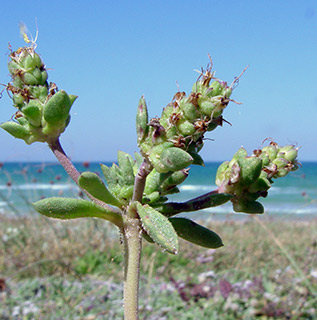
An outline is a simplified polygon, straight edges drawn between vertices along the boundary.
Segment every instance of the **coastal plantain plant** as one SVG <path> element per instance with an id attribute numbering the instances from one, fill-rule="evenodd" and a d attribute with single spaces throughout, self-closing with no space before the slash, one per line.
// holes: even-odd
<path id="1" fill-rule="evenodd" d="M 272 141 L 262 149 L 254 150 L 250 156 L 242 146 L 231 159 L 221 164 L 218 169 L 216 176 L 217 189 L 185 202 L 169 202 L 168 195 L 179 192 L 178 186 L 188 177 L 190 165 L 204 166 L 204 162 L 199 153 L 203 147 L 205 134 L 214 130 L 225 122 L 223 112 L 231 100 L 231 94 L 241 75 L 235 78 L 232 84 L 216 79 L 212 70 L 212 61 L 201 73 L 188 95 L 184 92 L 176 92 L 170 103 L 164 108 L 160 117 L 150 119 L 144 96 L 140 99 L 137 110 L 136 121 L 137 140 L 140 151 L 132 156 L 121 151 L 118 152 L 118 162 L 110 167 L 101 164 L 105 182 L 99 176 L 92 172 L 79 173 L 65 153 L 60 143 L 59 137 L 70 123 L 70 110 L 77 97 L 63 90 L 59 90 L 56 84 L 47 81 L 48 76 L 46 68 L 40 56 L 35 52 L 36 44 L 23 32 L 24 39 L 29 45 L 10 52 L 8 67 L 12 80 L 5 86 L 16 110 L 11 121 L 2 123 L 1 127 L 14 137 L 31 144 L 37 141 L 46 143 L 72 179 L 84 192 L 89 200 L 54 197 L 41 200 L 33 204 L 35 209 L 41 214 L 51 218 L 64 219 L 73 219 L 87 217 L 101 218 L 111 222 L 121 231 L 124 247 L 124 314 L 126 320 L 134 320 L 139 318 L 138 304 L 141 249 L 143 239 L 157 245 L 169 253 L 177 254 L 179 250 L 178 237 L 200 246 L 208 248 L 218 248 L 224 245 L 219 235 L 189 219 L 176 216 L 183 212 L 192 212 L 221 205 L 231 200 L 234 212 L 263 213 L 264 209 L 258 199 L 266 196 L 274 180 L 284 176 L 298 168 L 297 155 L 298 148 L 291 145 L 282 147 Z"/>

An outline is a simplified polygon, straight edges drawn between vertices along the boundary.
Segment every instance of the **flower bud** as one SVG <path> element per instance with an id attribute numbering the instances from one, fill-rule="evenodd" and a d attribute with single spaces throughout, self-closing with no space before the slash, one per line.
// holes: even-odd
<path id="1" fill-rule="evenodd" d="M 279 153 L 282 153 L 284 158 L 289 161 L 292 162 L 294 162 L 297 157 L 298 153 L 298 149 L 291 145 L 287 145 L 289 146 L 285 146 L 279 149 Z"/>
<path id="2" fill-rule="evenodd" d="M 262 152 L 266 152 L 268 155 L 270 160 L 272 161 L 276 158 L 278 151 L 278 149 L 277 144 L 273 143 L 270 143 L 270 145 L 263 148 L 262 147 Z"/>
<path id="3" fill-rule="evenodd" d="M 203 96 L 199 99 L 199 107 L 201 112 L 205 115 L 210 117 L 212 114 L 215 108 L 215 107 L 214 103 L 207 97 Z"/>
<path id="4" fill-rule="evenodd" d="M 217 96 L 222 94 L 224 89 L 224 85 L 222 85 L 227 83 L 223 82 L 222 83 L 217 80 L 211 83 L 208 90 L 207 96 L 212 97 Z"/>
<path id="5" fill-rule="evenodd" d="M 198 118 L 199 117 L 199 113 L 197 107 L 191 103 L 186 101 L 188 99 L 182 99 L 179 104 L 180 107 L 184 115 L 187 120 L 194 120 Z"/>
<path id="6" fill-rule="evenodd" d="M 27 53 L 29 54 L 26 54 L 25 58 L 21 61 L 24 68 L 28 70 L 34 70 L 35 68 L 39 68 L 44 65 L 43 64 L 40 57 L 37 53 L 32 53 L 34 54 Z"/>
<path id="7" fill-rule="evenodd" d="M 178 121 L 177 126 L 177 128 L 182 135 L 186 137 L 186 136 L 190 136 L 194 134 L 196 130 L 195 127 L 195 125 L 190 122 L 190 121 L 182 119 L 183 120 Z"/>

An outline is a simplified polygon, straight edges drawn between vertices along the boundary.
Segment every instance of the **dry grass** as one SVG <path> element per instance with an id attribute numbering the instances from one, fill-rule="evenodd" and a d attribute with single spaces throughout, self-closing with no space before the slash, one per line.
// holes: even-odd
<path id="1" fill-rule="evenodd" d="M 316 233 L 317 221 L 285 221 L 250 217 L 243 221 L 236 222 L 231 220 L 208 223 L 209 227 L 221 235 L 225 246 L 216 250 L 201 248 L 181 240 L 180 245 L 180 253 L 176 256 L 165 253 L 155 245 L 144 243 L 142 261 L 141 292 L 145 305 L 151 300 L 158 310 L 162 309 L 162 304 L 169 304 L 171 309 L 177 308 L 180 313 L 173 314 L 181 319 L 192 319 L 185 317 L 186 312 L 197 314 L 203 310 L 200 319 L 208 319 L 212 309 L 219 315 L 224 308 L 228 309 L 228 317 L 222 319 L 252 319 L 239 316 L 256 307 L 249 305 L 250 297 L 246 300 L 235 291 L 237 287 L 248 281 L 258 286 L 256 290 L 260 296 L 251 294 L 257 302 L 256 310 L 271 319 L 267 310 L 277 310 L 272 319 L 278 318 L 277 314 L 281 313 L 285 319 L 296 319 L 290 310 L 294 309 L 295 315 L 301 315 L 303 319 L 310 319 L 309 312 L 303 313 L 303 308 L 314 312 L 312 306 L 315 302 L 317 264 L 316 258 L 317 240 Z M 0 217 L 0 277 L 13 286 L 24 281 L 51 277 L 69 279 L 76 279 L 74 283 L 83 283 L 92 276 L 112 284 L 121 283 L 123 279 L 122 249 L 118 231 L 104 221 L 89 219 L 66 221 L 51 220 L 41 217 L 32 219 L 28 218 L 11 219 Z M 201 283 L 209 286 L 213 290 L 210 294 L 211 300 L 201 300 L 203 294 L 198 290 Z M 263 298 L 265 294 L 278 295 L 283 303 L 277 303 L 272 307 L 269 300 Z M 173 303 L 169 297 L 172 293 L 161 289 L 163 283 L 172 285 L 175 289 Z M 78 302 L 78 298 L 74 300 L 65 293 L 72 306 Z M 211 310 L 209 304 L 202 306 L 203 301 L 214 301 Z M 182 313 L 174 304 L 176 303 L 182 305 Z M 236 298 L 238 302 L 231 302 L 231 296 Z M 52 306 L 57 303 L 53 294 Z M 238 311 L 230 311 L 231 305 L 233 309 L 239 307 Z M 292 304 L 291 308 L 285 306 L 286 302 Z M 92 284 L 91 292 L 97 287 Z M 160 319 L 150 316 L 146 319 Z M 40 313 L 41 317 L 45 320 L 44 313 Z M 49 287 L 57 285 L 50 282 Z M 80 297 L 88 295 L 86 291 Z M 196 304 L 191 304 L 192 299 Z"/>

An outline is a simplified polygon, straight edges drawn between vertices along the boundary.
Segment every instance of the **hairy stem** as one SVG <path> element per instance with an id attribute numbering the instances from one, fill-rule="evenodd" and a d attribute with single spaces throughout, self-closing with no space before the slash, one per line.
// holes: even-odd
<path id="1" fill-rule="evenodd" d="M 135 177 L 134 187 L 134 191 L 132 200 L 142 202 L 143 194 L 145 186 L 146 180 L 147 175 L 149 174 L 152 168 L 147 159 L 144 159 L 139 169 L 138 173 Z"/>
<path id="2" fill-rule="evenodd" d="M 80 174 L 71 161 L 67 156 L 62 147 L 58 138 L 52 143 L 48 144 L 55 156 L 68 174 L 77 185 L 78 185 L 78 179 L 80 175 Z"/>
<path id="3" fill-rule="evenodd" d="M 124 258 L 125 263 L 124 274 L 124 320 L 135 320 L 139 319 L 138 305 L 139 293 L 140 263 L 141 258 L 142 242 L 141 232 L 142 234 L 141 224 L 134 206 L 133 205 L 128 208 L 124 217 L 124 226 L 122 230 L 124 245 Z M 146 182 L 146 178 L 152 168 L 145 158 L 135 178 L 134 187 L 134 191 L 132 201 L 137 201 L 142 202 L 143 194 Z"/>
<path id="4" fill-rule="evenodd" d="M 58 138 L 53 142 L 49 143 L 48 144 L 50 148 L 54 154 L 67 173 L 78 186 L 78 181 L 80 174 L 66 154 L 62 147 Z M 94 202 L 98 205 L 104 208 L 113 212 L 121 215 L 123 213 L 119 209 L 112 207 L 101 201 L 92 196 L 90 193 L 85 190 L 83 190 L 88 197 Z M 119 225 L 117 224 L 118 227 L 122 227 L 121 223 L 120 222 L 121 218 L 117 221 L 121 224 Z"/>
<path id="5" fill-rule="evenodd" d="M 123 229 L 124 252 L 124 260 L 125 264 L 124 273 L 124 320 L 138 320 L 139 318 L 138 313 L 139 286 L 140 268 L 140 264 L 142 244 L 141 233 L 141 228 L 139 219 L 125 217 L 124 230 Z"/>

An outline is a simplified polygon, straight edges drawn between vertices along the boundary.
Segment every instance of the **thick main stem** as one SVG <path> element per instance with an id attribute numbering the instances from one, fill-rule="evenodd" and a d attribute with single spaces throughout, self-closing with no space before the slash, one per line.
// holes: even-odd
<path id="1" fill-rule="evenodd" d="M 138 320 L 139 318 L 138 306 L 139 292 L 140 265 L 142 245 L 141 228 L 141 223 L 133 203 L 127 210 L 124 219 L 124 226 L 122 230 L 124 245 L 125 268 L 124 272 L 124 320 Z M 132 201 L 137 201 L 142 202 L 143 193 L 145 186 L 146 178 L 152 168 L 145 159 L 139 169 L 139 171 L 135 178 L 134 191 Z"/>
<path id="2" fill-rule="evenodd" d="M 142 247 L 141 230 L 139 219 L 131 218 L 127 217 L 124 224 L 123 238 L 124 242 L 125 269 L 124 271 L 125 275 L 124 282 L 124 320 L 139 320 L 138 311 L 139 285 L 141 251 Z"/>

